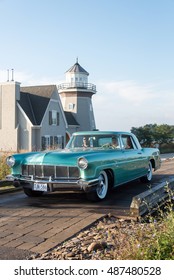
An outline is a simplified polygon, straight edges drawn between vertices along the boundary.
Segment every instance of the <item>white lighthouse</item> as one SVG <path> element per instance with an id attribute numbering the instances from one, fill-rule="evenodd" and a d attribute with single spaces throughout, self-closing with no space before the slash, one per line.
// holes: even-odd
<path id="1" fill-rule="evenodd" d="M 61 97 L 63 108 L 65 112 L 71 112 L 75 118 L 79 125 L 79 130 L 82 131 L 88 130 L 88 131 L 96 129 L 93 109 L 92 102 L 92 97 L 96 92 L 96 87 L 94 84 L 88 83 L 88 79 L 89 73 L 79 64 L 77 59 L 76 63 L 66 72 L 66 82 L 58 85 L 58 90 Z"/>

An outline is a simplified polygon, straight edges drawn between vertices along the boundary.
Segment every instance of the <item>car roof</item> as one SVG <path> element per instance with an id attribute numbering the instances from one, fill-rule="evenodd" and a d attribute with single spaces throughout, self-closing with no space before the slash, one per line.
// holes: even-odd
<path id="1" fill-rule="evenodd" d="M 130 132 L 120 131 L 83 131 L 79 132 L 72 133 L 74 134 L 72 135 L 90 135 L 88 134 L 93 135 L 102 135 L 100 134 L 105 135 L 116 134 L 114 135 L 126 134 L 131 135 L 131 134 Z"/>

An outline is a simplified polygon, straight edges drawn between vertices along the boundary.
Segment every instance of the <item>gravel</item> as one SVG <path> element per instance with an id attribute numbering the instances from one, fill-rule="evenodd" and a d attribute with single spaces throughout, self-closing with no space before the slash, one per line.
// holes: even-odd
<path id="1" fill-rule="evenodd" d="M 123 258 L 129 255 L 127 251 L 130 247 L 130 243 L 136 249 L 140 245 L 134 241 L 136 240 L 136 235 L 141 236 L 146 230 L 149 224 L 128 220 L 120 219 L 113 216 L 108 216 L 101 220 L 96 223 L 91 227 L 79 233 L 79 234 L 48 252 L 43 254 L 32 255 L 29 259 L 50 260 L 100 260 L 125 259 Z M 134 245 L 130 242 L 135 242 Z"/>

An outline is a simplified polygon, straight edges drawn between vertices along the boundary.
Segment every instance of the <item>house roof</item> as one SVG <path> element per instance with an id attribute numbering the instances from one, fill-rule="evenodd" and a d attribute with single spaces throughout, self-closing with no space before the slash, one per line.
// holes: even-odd
<path id="1" fill-rule="evenodd" d="M 56 85 L 46 85 L 42 86 L 37 86 L 21 87 L 20 94 L 20 99 L 18 102 L 21 107 L 22 108 L 33 125 L 40 125 L 51 97 L 53 93 L 56 88 Z"/>
<path id="2" fill-rule="evenodd" d="M 18 102 L 21 107 L 24 111 L 29 119 L 33 125 L 40 125 L 42 121 L 44 115 L 49 102 L 50 98 L 32 94 L 27 92 L 21 92 L 20 99 Z"/>
<path id="3" fill-rule="evenodd" d="M 65 115 L 68 125 L 80 126 L 79 125 L 79 124 L 76 120 L 72 113 L 67 111 L 64 111 Z"/>
<path id="4" fill-rule="evenodd" d="M 44 116 L 46 110 L 51 97 L 53 93 L 56 88 L 56 85 L 49 85 L 47 86 L 37 86 L 21 87 L 20 95 L 20 99 L 18 102 L 21 107 L 33 125 L 40 125 Z M 70 112 L 65 111 L 64 114 L 68 125 L 72 125 L 79 126 L 79 124 L 76 120 L 73 114 Z"/>
<path id="5" fill-rule="evenodd" d="M 68 71 L 65 72 L 68 73 L 66 72 L 73 73 L 83 73 L 87 75 L 89 75 L 89 73 L 82 67 L 81 66 L 77 61 Z"/>
<path id="6" fill-rule="evenodd" d="M 51 98 L 52 94 L 56 88 L 56 85 L 43 85 L 41 86 L 35 86 L 21 87 L 21 92 L 29 93 L 32 94 L 44 97 Z"/>

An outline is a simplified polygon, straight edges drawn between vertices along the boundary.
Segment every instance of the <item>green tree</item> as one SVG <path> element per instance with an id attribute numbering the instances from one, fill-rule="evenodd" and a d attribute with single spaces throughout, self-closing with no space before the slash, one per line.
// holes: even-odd
<path id="1" fill-rule="evenodd" d="M 146 125 L 142 127 L 142 126 L 138 128 L 134 127 L 132 127 L 131 132 L 135 134 L 139 140 L 142 146 L 147 147 L 152 145 L 152 142 L 153 144 L 155 140 L 154 138 L 154 134 L 155 128 L 158 126 L 155 124 L 146 124 Z"/>
<path id="2" fill-rule="evenodd" d="M 154 135 L 155 141 L 159 144 L 168 144 L 173 142 L 174 138 L 174 126 L 172 126 L 165 124 L 161 124 L 163 125 L 160 125 L 155 128 Z"/>
<path id="3" fill-rule="evenodd" d="M 149 146 L 156 144 L 160 144 L 158 145 L 164 144 L 168 144 L 173 142 L 174 140 L 174 126 L 172 126 L 165 124 L 160 125 L 154 124 L 146 124 L 145 126 L 137 127 L 139 128 L 133 127 L 132 126 L 131 132 L 135 134 L 139 140 L 142 146 L 146 147 Z"/>

